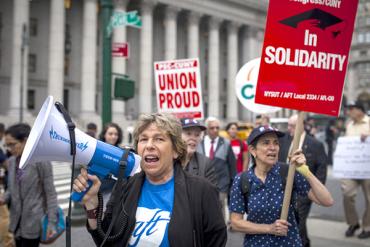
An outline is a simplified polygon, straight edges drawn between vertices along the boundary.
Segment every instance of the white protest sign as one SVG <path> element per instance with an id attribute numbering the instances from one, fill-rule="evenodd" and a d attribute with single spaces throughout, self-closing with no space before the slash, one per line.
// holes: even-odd
<path id="1" fill-rule="evenodd" d="M 334 154 L 333 167 L 333 176 L 337 178 L 360 179 L 370 179 L 370 137 L 365 142 L 361 142 L 359 135 L 358 137 L 342 137 L 338 138 L 337 146 Z"/>
<path id="2" fill-rule="evenodd" d="M 201 90 L 200 67 L 198 58 L 188 59 L 166 61 L 154 62 L 154 69 L 158 112 L 165 112 L 174 114 L 179 118 L 189 118 L 202 119 L 204 118 L 203 109 L 203 103 Z"/>
<path id="3" fill-rule="evenodd" d="M 263 114 L 277 112 L 281 108 L 260 104 L 255 103 L 255 98 L 257 81 L 258 77 L 260 62 L 261 58 L 257 58 L 250 61 L 243 66 L 239 71 L 236 76 L 235 83 L 236 94 L 241 104 L 249 110 L 253 112 Z"/>

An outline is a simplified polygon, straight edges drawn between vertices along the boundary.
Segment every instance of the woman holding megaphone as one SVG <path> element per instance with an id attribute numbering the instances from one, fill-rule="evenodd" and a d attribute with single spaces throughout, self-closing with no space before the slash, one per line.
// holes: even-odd
<path id="1" fill-rule="evenodd" d="M 8 161 L 9 166 L 8 175 L 8 189 L 3 197 L 0 198 L 0 204 L 10 203 L 10 221 L 9 230 L 14 234 L 17 247 L 39 247 L 41 231 L 41 219 L 47 210 L 49 220 L 48 230 L 47 234 L 49 238 L 56 233 L 55 226 L 57 219 L 57 196 L 54 184 L 52 169 L 50 162 L 40 162 L 29 164 L 23 169 L 19 169 L 19 163 L 28 137 L 31 129 L 29 125 L 21 123 L 9 127 L 5 132 L 5 146 L 12 155 Z"/>
<path id="2" fill-rule="evenodd" d="M 118 237 L 113 239 L 109 246 L 182 246 L 186 247 L 193 246 L 225 246 L 227 238 L 226 227 L 223 218 L 216 188 L 207 181 L 199 177 L 193 176 L 183 171 L 181 164 L 186 159 L 186 146 L 181 137 L 182 130 L 181 123 L 170 114 L 146 114 L 141 116 L 134 130 L 134 145 L 141 158 L 141 172 L 128 179 L 127 183 L 120 188 L 115 187 L 106 208 L 104 219 L 101 224 L 101 228 L 105 232 L 111 228 L 111 235 L 117 235 L 122 225 L 121 219 L 122 214 L 127 214 L 127 223 L 123 232 Z M 98 193 L 101 183 L 97 177 L 87 174 L 86 170 L 82 169 L 81 174 L 75 179 L 73 187 L 76 192 L 85 191 L 88 187 L 88 179 L 94 183 L 83 198 L 82 203 L 86 209 L 88 220 L 87 227 L 97 245 L 104 245 L 104 237 L 100 233 L 96 211 L 101 208 L 98 197 Z"/>

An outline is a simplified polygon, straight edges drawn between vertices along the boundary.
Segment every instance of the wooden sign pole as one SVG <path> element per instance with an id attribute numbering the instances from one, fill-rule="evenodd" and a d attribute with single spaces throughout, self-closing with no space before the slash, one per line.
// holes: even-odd
<path id="1" fill-rule="evenodd" d="M 292 191 L 294 178 L 295 171 L 295 167 L 294 165 L 290 165 L 289 167 L 285 190 L 284 195 L 283 205 L 282 207 L 280 219 L 287 220 Z M 292 142 L 292 147 L 290 155 L 296 151 L 299 147 L 300 139 L 302 134 L 304 130 L 304 124 L 303 124 L 306 112 L 299 111 L 298 114 L 298 118 L 295 129 L 294 136 Z"/>

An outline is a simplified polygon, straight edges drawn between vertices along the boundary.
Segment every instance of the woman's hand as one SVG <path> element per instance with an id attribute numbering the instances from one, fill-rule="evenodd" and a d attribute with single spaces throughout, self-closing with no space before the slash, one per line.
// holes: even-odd
<path id="1" fill-rule="evenodd" d="M 305 177 L 308 178 L 312 174 L 308 167 L 306 163 L 306 159 L 302 151 L 303 150 L 297 150 L 291 155 L 290 162 L 291 164 L 296 166 L 296 170 Z"/>
<path id="2" fill-rule="evenodd" d="M 98 205 L 98 198 L 97 196 L 101 183 L 97 176 L 88 174 L 86 169 L 85 168 L 81 168 L 81 172 L 79 176 L 74 180 L 73 189 L 74 191 L 79 192 L 85 191 L 88 187 L 88 180 L 91 180 L 93 184 L 92 185 L 88 191 L 84 196 L 82 199 L 82 203 L 85 205 L 86 209 L 93 209 L 97 207 Z"/>
<path id="3" fill-rule="evenodd" d="M 52 237 L 52 236 L 56 234 L 56 231 L 54 227 L 52 227 L 48 226 L 47 233 L 47 237 L 48 239 Z"/>
<path id="4" fill-rule="evenodd" d="M 295 151 L 290 157 L 290 163 L 296 166 L 296 167 L 300 167 L 300 166 L 305 164 L 306 163 L 306 159 L 302 151 L 302 150 L 299 149 Z"/>
<path id="5" fill-rule="evenodd" d="M 270 225 L 270 234 L 277 236 L 287 236 L 288 231 L 288 227 L 292 225 L 291 224 L 285 220 L 277 219 L 274 223 Z"/>

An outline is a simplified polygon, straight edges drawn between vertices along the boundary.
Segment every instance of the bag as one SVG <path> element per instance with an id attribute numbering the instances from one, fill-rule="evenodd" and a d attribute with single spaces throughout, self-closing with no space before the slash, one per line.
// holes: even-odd
<path id="1" fill-rule="evenodd" d="M 57 215 L 57 219 L 56 228 L 55 226 L 56 233 L 52 236 L 48 238 L 47 237 L 48 223 L 49 225 L 48 219 L 48 215 L 46 214 L 42 217 L 41 222 L 41 236 L 40 243 L 45 244 L 49 244 L 53 243 L 56 239 L 62 235 L 66 228 L 65 223 L 63 210 L 58 205 Z"/>

